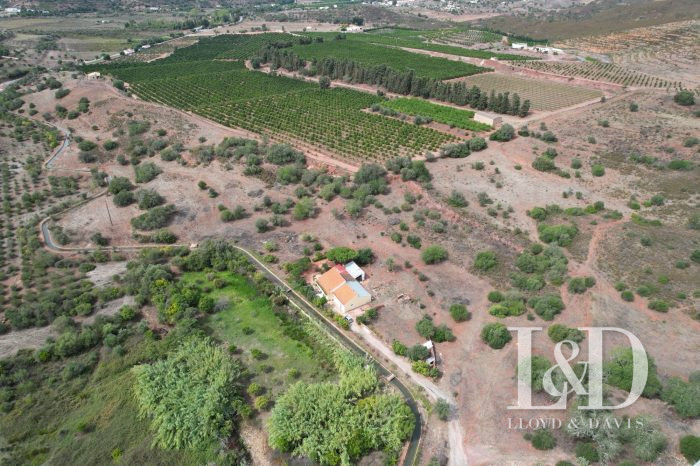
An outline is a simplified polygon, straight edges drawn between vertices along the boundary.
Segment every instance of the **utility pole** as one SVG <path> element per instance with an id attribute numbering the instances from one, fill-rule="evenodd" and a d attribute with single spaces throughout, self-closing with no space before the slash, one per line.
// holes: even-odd
<path id="1" fill-rule="evenodd" d="M 105 200 L 105 205 L 108 216 L 109 217 L 110 225 L 113 226 L 113 221 L 112 223 L 111 215 L 109 211 L 107 200 L 106 198 Z"/>

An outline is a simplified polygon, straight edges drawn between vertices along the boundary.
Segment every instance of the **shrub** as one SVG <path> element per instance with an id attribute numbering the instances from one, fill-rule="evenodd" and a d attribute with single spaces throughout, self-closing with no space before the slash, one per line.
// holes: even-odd
<path id="1" fill-rule="evenodd" d="M 170 231 L 166 229 L 160 229 L 153 233 L 151 238 L 152 242 L 156 243 L 169 244 L 174 244 L 177 240 L 176 235 Z"/>
<path id="2" fill-rule="evenodd" d="M 115 141 L 111 140 L 108 140 L 103 143 L 103 148 L 107 151 L 111 151 L 117 148 L 119 144 Z"/>
<path id="3" fill-rule="evenodd" d="M 680 443 L 679 444 L 681 453 L 686 459 L 690 464 L 696 464 L 700 459 L 700 437 L 692 435 L 686 435 L 680 439 Z"/>
<path id="4" fill-rule="evenodd" d="M 675 94 L 673 100 L 678 104 L 684 106 L 690 106 L 694 104 L 695 100 L 692 91 L 686 90 L 682 90 Z"/>
<path id="5" fill-rule="evenodd" d="M 461 304 L 454 304 L 450 306 L 449 312 L 453 319 L 457 322 L 461 322 L 469 320 L 471 318 L 471 314 L 468 310 L 466 306 Z"/>
<path id="6" fill-rule="evenodd" d="M 448 254 L 446 250 L 441 246 L 437 245 L 433 245 L 428 247 L 422 252 L 421 257 L 425 264 L 436 264 L 444 261 L 448 258 Z"/>
<path id="7" fill-rule="evenodd" d="M 543 319 L 549 321 L 551 320 L 563 310 L 565 306 L 561 298 L 558 294 L 547 294 L 543 296 L 531 298 L 528 302 L 528 304 L 535 312 L 538 315 Z"/>
<path id="8" fill-rule="evenodd" d="M 477 254 L 474 263 L 474 268 L 480 271 L 485 272 L 495 267 L 498 262 L 495 253 L 491 251 L 482 251 Z"/>
<path id="9" fill-rule="evenodd" d="M 268 219 L 258 218 L 255 223 L 256 228 L 258 232 L 262 233 L 266 232 L 270 228 Z"/>
<path id="10" fill-rule="evenodd" d="M 443 421 L 447 421 L 449 417 L 450 411 L 450 405 L 446 400 L 442 399 L 438 399 L 435 405 L 435 411 L 438 418 Z"/>
<path id="11" fill-rule="evenodd" d="M 397 340 L 393 340 L 392 343 L 392 350 L 393 350 L 395 354 L 402 356 L 406 355 L 408 349 L 406 345 L 401 342 Z"/>
<path id="12" fill-rule="evenodd" d="M 492 305 L 489 309 L 490 314 L 497 317 L 502 318 L 513 316 L 518 316 L 523 314 L 526 310 L 525 305 L 521 299 L 507 299 L 499 303 Z"/>
<path id="13" fill-rule="evenodd" d="M 487 143 L 485 139 L 481 137 L 473 137 L 469 142 L 469 149 L 472 151 L 479 151 L 483 150 L 487 148 Z"/>
<path id="14" fill-rule="evenodd" d="M 329 249 L 326 253 L 326 258 L 331 261 L 337 263 L 344 264 L 348 262 L 353 261 L 358 258 L 358 252 L 350 248 L 346 247 L 337 247 Z"/>
<path id="15" fill-rule="evenodd" d="M 449 158 L 463 158 L 469 156 L 471 152 L 469 145 L 469 143 L 463 143 L 461 144 L 448 144 L 442 147 L 440 154 L 442 157 Z"/>
<path id="16" fill-rule="evenodd" d="M 417 344 L 407 349 L 406 356 L 412 361 L 416 361 L 423 360 L 427 359 L 430 355 L 430 351 L 424 346 L 420 344 Z"/>
<path id="17" fill-rule="evenodd" d="M 487 297 L 489 301 L 493 303 L 497 303 L 501 302 L 505 299 L 503 295 L 500 291 L 494 290 L 490 292 L 489 292 Z"/>
<path id="18" fill-rule="evenodd" d="M 635 301 L 634 300 L 634 294 L 632 291 L 628 290 L 625 290 L 621 292 L 621 297 L 624 301 L 629 302 Z"/>
<path id="19" fill-rule="evenodd" d="M 661 395 L 662 400 L 672 405 L 679 416 L 683 418 L 696 418 L 700 417 L 700 380 L 692 380 L 686 382 L 677 377 L 671 377 L 663 388 Z"/>
<path id="20" fill-rule="evenodd" d="M 78 148 L 82 151 L 87 152 L 94 150 L 97 146 L 97 144 L 91 141 L 87 140 L 83 140 L 78 144 Z"/>
<path id="21" fill-rule="evenodd" d="M 171 204 L 168 205 L 155 207 L 136 217 L 131 219 L 131 223 L 134 228 L 147 231 L 161 228 L 167 225 L 176 211 L 175 206 Z"/>
<path id="22" fill-rule="evenodd" d="M 54 94 L 56 99 L 61 99 L 66 96 L 70 93 L 70 90 L 69 90 L 65 88 L 60 88 L 62 89 L 58 89 Z"/>
<path id="23" fill-rule="evenodd" d="M 599 164 L 595 164 L 593 165 L 592 166 L 592 175 L 596 177 L 601 177 L 605 175 L 605 169 L 603 165 Z"/>
<path id="24" fill-rule="evenodd" d="M 656 299 L 654 300 L 649 301 L 648 306 L 649 309 L 659 312 L 667 312 L 669 308 L 669 303 L 662 299 Z"/>
<path id="25" fill-rule="evenodd" d="M 690 259 L 694 262 L 700 264 L 700 249 L 695 249 L 697 250 L 693 250 L 690 255 Z"/>
<path id="26" fill-rule="evenodd" d="M 578 458 L 582 458 L 586 459 L 590 463 L 595 463 L 599 461 L 599 455 L 594 443 L 588 442 L 582 442 L 577 444 L 575 451 L 575 456 Z"/>
<path id="27" fill-rule="evenodd" d="M 584 333 L 580 330 L 573 328 L 571 328 L 563 324 L 554 324 L 549 327 L 547 331 L 548 335 L 553 342 L 557 343 L 564 340 L 569 340 L 573 341 L 578 342 L 582 341 L 585 337 Z"/>
<path id="28" fill-rule="evenodd" d="M 539 171 L 543 171 L 545 172 L 554 170 L 557 168 L 555 163 L 550 157 L 544 156 L 538 156 L 532 163 L 532 167 Z"/>
<path id="29" fill-rule="evenodd" d="M 152 162 L 147 162 L 138 165 L 134 167 L 135 173 L 135 179 L 136 183 L 146 183 L 152 180 L 160 174 L 162 170 Z"/>
<path id="30" fill-rule="evenodd" d="M 548 244 L 551 243 L 555 243 L 560 246 L 564 247 L 570 245 L 578 231 L 577 227 L 574 225 L 552 225 L 540 224 L 538 227 L 539 239 L 543 242 Z"/>
<path id="31" fill-rule="evenodd" d="M 114 204 L 119 207 L 125 207 L 135 202 L 134 195 L 132 191 L 122 191 L 113 196 L 113 200 Z"/>
<path id="32" fill-rule="evenodd" d="M 165 199 L 158 193 L 154 190 L 148 189 L 144 189 L 136 192 L 136 198 L 138 205 L 139 209 L 146 210 L 158 206 L 164 203 Z"/>
<path id="33" fill-rule="evenodd" d="M 618 348 L 613 351 L 612 358 L 608 361 L 604 363 L 603 369 L 605 382 L 608 384 L 629 392 L 632 384 L 633 370 L 633 350 L 630 348 Z M 648 367 L 648 373 L 647 382 L 642 395 L 648 398 L 657 396 L 661 391 L 661 383 L 658 378 L 655 364 L 652 358 L 647 355 Z M 636 357 L 643 357 L 643 354 L 637 354 Z"/>
<path id="34" fill-rule="evenodd" d="M 302 197 L 296 204 L 293 209 L 292 213 L 292 217 L 296 220 L 303 220 L 309 218 L 314 215 L 316 208 L 315 204 L 312 198 L 308 197 Z"/>
<path id="35" fill-rule="evenodd" d="M 287 144 L 274 144 L 268 148 L 266 158 L 268 162 L 278 165 L 284 165 L 294 163 L 304 163 L 305 159 L 304 155 Z"/>
<path id="36" fill-rule="evenodd" d="M 534 432 L 531 440 L 533 447 L 539 450 L 549 450 L 554 448 L 557 444 L 556 440 L 550 431 L 545 429 L 539 429 Z"/>
<path id="37" fill-rule="evenodd" d="M 514 128 L 509 124 L 503 124 L 499 129 L 492 133 L 489 138 L 491 140 L 504 142 L 512 140 L 515 134 Z"/>
<path id="38" fill-rule="evenodd" d="M 272 404 L 272 402 L 271 398 L 267 395 L 264 395 L 257 397 L 254 402 L 254 408 L 261 411 L 269 409 Z"/>
<path id="39" fill-rule="evenodd" d="M 592 277 L 576 277 L 570 279 L 568 285 L 568 292 L 576 294 L 582 294 L 595 284 L 595 281 L 592 282 L 586 279 L 592 279 Z"/>
<path id="40" fill-rule="evenodd" d="M 512 338 L 506 326 L 500 323 L 490 323 L 483 327 L 480 335 L 482 340 L 493 349 L 502 349 Z"/>

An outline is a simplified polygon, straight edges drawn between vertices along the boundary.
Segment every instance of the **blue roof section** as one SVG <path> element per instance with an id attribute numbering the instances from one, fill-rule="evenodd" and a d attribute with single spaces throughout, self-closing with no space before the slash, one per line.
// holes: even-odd
<path id="1" fill-rule="evenodd" d="M 353 289 L 353 290 L 358 296 L 363 297 L 369 297 L 370 293 L 361 286 L 358 282 L 354 281 L 350 281 L 346 283 Z"/>

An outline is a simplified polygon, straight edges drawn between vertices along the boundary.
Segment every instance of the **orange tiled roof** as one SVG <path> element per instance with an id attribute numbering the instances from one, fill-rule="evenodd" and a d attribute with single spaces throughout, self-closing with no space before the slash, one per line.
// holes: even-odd
<path id="1" fill-rule="evenodd" d="M 328 295 L 335 289 L 341 285 L 346 282 L 340 271 L 335 267 L 330 269 L 319 277 L 317 280 L 317 282 L 324 292 L 324 293 Z"/>
<path id="2" fill-rule="evenodd" d="M 356 292 L 352 288 L 351 286 L 346 283 L 333 292 L 333 293 L 340 303 L 344 305 L 357 296 Z"/>

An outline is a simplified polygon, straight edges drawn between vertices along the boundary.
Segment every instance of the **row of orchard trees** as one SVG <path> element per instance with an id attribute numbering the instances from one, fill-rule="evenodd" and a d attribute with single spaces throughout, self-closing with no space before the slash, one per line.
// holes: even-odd
<path id="1" fill-rule="evenodd" d="M 273 70 L 281 68 L 291 71 L 297 71 L 307 75 L 315 75 L 326 76 L 333 80 L 348 80 L 352 82 L 379 86 L 390 92 L 406 95 L 434 99 L 472 108 L 523 117 L 530 112 L 530 100 L 521 101 L 518 94 L 500 93 L 496 94 L 493 89 L 489 95 L 476 86 L 468 87 L 464 82 L 444 82 L 437 79 L 417 76 L 414 70 L 399 71 L 384 65 L 367 66 L 351 60 L 326 57 L 318 61 L 313 61 L 310 65 L 296 54 L 289 50 L 275 47 L 266 47 L 252 61 L 254 68 L 268 62 Z"/>

